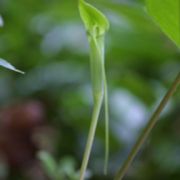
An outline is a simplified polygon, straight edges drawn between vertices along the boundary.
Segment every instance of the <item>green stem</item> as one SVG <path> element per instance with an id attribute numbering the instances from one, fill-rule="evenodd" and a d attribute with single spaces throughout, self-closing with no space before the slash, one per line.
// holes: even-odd
<path id="1" fill-rule="evenodd" d="M 93 142 L 95 135 L 98 119 L 100 112 L 102 104 L 103 98 L 103 93 L 102 93 L 98 95 L 95 102 L 93 111 L 91 124 L 88 136 L 88 138 L 85 150 L 83 159 L 80 171 L 80 180 L 84 180 L 85 174 L 87 167 L 90 155 L 90 154 L 92 147 Z"/>
<path id="2" fill-rule="evenodd" d="M 107 173 L 108 168 L 109 154 L 109 115 L 108 100 L 108 94 L 107 81 L 105 71 L 105 67 L 103 68 L 104 84 L 104 99 L 105 115 L 105 156 L 104 171 L 105 176 Z"/>
<path id="3" fill-rule="evenodd" d="M 158 107 L 150 119 L 142 132 L 131 150 L 127 158 L 122 166 L 117 173 L 115 180 L 120 180 L 123 178 L 131 164 L 139 150 L 144 143 L 149 134 L 155 125 L 158 120 L 161 113 L 167 104 L 168 102 L 175 92 L 177 88 L 180 83 L 180 71 L 176 78 L 171 87 L 166 94 Z"/>

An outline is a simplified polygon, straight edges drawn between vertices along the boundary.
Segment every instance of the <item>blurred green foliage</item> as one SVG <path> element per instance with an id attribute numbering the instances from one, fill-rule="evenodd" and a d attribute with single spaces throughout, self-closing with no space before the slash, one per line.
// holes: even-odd
<path id="1" fill-rule="evenodd" d="M 26 75 L 20 75 L 1 68 L 0 75 L 0 103 L 2 111 L 6 107 L 13 107 L 9 109 L 10 113 L 16 108 L 16 104 L 23 104 L 33 100 L 41 102 L 45 111 L 43 128 L 33 130 L 31 135 L 35 138 L 37 153 L 39 149 L 50 151 L 57 160 L 72 156 L 77 163 L 77 170 L 79 168 L 89 127 L 92 107 L 92 98 L 89 67 L 88 47 L 84 30 L 78 12 L 77 1 L 67 0 L 42 0 L 38 1 L 32 0 L 22 1 L 0 0 L 0 12 L 5 22 L 4 27 L 0 29 L 0 56 L 11 61 L 13 65 L 26 72 Z M 124 159 L 138 134 L 150 115 L 180 69 L 180 54 L 177 48 L 160 30 L 146 12 L 143 0 L 91 0 L 90 2 L 103 11 L 110 20 L 111 28 L 106 39 L 106 65 L 109 88 L 110 106 L 110 156 L 109 175 L 105 178 L 102 173 L 104 152 L 104 126 L 103 115 L 100 121 L 89 167 L 91 179 L 112 179 L 113 175 L 117 168 Z M 180 146 L 180 126 L 179 121 L 180 95 L 179 90 L 163 113 L 159 122 L 128 173 L 126 179 L 150 180 L 155 179 L 179 180 L 180 176 L 179 152 Z M 32 174 L 39 176 L 35 167 L 30 171 L 29 165 L 16 167 L 6 164 L 6 156 L 1 159 L 7 172 L 0 174 L 8 179 L 33 179 Z M 33 161 L 38 161 L 35 154 Z M 1 118 L 2 123 L 8 121 Z M 13 149 L 17 146 L 13 144 Z M 26 117 L 20 114 L 21 117 Z"/>

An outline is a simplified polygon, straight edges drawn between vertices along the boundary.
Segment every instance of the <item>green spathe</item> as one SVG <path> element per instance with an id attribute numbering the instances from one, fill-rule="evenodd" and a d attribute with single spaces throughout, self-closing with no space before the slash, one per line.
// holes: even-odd
<path id="1" fill-rule="evenodd" d="M 109 23 L 106 17 L 98 10 L 91 5 L 82 0 L 80 0 L 79 5 L 79 7 L 80 15 L 84 23 L 86 30 L 92 35 L 96 34 L 97 35 L 104 35 L 104 34 L 109 28 Z"/>
<path id="2" fill-rule="evenodd" d="M 105 33 L 109 28 L 109 23 L 106 17 L 98 10 L 91 5 L 81 0 L 79 3 L 79 7 L 80 15 L 84 23 L 84 25 L 86 29 L 89 42 L 90 50 L 91 77 L 92 79 L 93 92 L 94 102 L 96 97 L 96 96 L 102 92 L 103 86 L 103 79 L 104 59 L 104 39 Z"/>
<path id="3" fill-rule="evenodd" d="M 167 35 L 168 37 L 176 43 L 179 48 L 180 46 L 180 0 L 147 0 L 147 6 L 149 14 L 154 18 L 161 28 Z"/>
<path id="4" fill-rule="evenodd" d="M 84 178 L 88 163 L 96 130 L 98 120 L 103 101 L 104 99 L 105 113 L 105 129 L 106 137 L 105 164 L 104 169 L 106 174 L 107 168 L 108 157 L 109 151 L 109 131 L 108 127 L 109 125 L 108 102 L 107 84 L 106 80 L 104 53 L 104 40 L 106 31 L 109 29 L 109 23 L 106 17 L 98 10 L 91 5 L 82 0 L 80 0 L 79 3 L 79 7 L 80 15 L 84 23 L 85 28 L 87 32 L 87 37 L 89 42 L 90 54 L 91 75 L 92 83 L 92 87 L 94 102 L 94 104 L 92 116 L 91 123 L 85 150 L 81 168 L 80 173 L 80 180 L 83 180 Z"/>

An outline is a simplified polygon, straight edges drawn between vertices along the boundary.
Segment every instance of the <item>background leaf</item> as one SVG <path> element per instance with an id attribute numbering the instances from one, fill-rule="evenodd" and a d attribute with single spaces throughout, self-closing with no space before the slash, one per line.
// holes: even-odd
<path id="1" fill-rule="evenodd" d="M 11 70 L 24 74 L 24 72 L 17 69 L 12 65 L 8 62 L 3 59 L 0 58 L 0 66 L 4 67 Z"/>
<path id="2" fill-rule="evenodd" d="M 179 46 L 180 46 L 180 7 L 180 1 L 178 0 L 147 0 L 147 5 L 149 13 L 154 17 L 156 21 L 160 26 L 163 31 Z"/>
<path id="3" fill-rule="evenodd" d="M 4 67 L 11 70 L 24 74 L 24 72 L 15 68 L 15 67 L 5 60 L 0 58 L 0 66 Z"/>
<path id="4" fill-rule="evenodd" d="M 42 163 L 43 167 L 48 175 L 50 176 L 48 177 L 55 178 L 57 174 L 57 165 L 53 157 L 48 153 L 44 151 L 42 151 L 38 153 L 38 156 Z"/>

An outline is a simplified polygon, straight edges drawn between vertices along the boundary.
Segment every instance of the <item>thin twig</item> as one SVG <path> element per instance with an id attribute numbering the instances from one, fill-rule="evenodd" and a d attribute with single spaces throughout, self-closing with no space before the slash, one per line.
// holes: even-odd
<path id="1" fill-rule="evenodd" d="M 119 170 L 116 175 L 115 180 L 120 180 L 123 178 L 131 164 L 135 157 L 138 152 L 144 143 L 149 134 L 155 125 L 158 120 L 161 113 L 175 92 L 177 88 L 180 83 L 180 71 L 176 78 L 171 87 L 166 94 L 160 103 L 160 104 L 150 119 L 142 132 L 134 145 L 131 150 L 127 158 L 122 166 Z"/>

